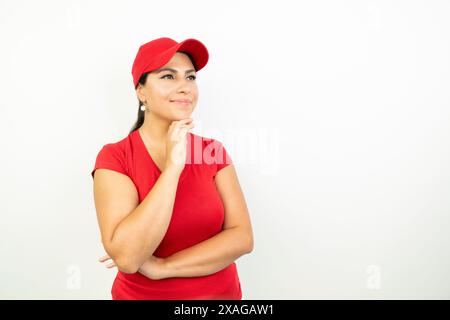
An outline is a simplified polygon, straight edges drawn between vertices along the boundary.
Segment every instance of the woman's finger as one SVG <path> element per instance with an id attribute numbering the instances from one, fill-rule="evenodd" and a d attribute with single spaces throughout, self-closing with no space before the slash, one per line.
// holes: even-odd
<path id="1" fill-rule="evenodd" d="M 183 136 L 187 134 L 187 130 L 188 131 L 194 127 L 194 123 L 190 123 L 190 124 L 183 125 L 176 128 L 175 127 L 175 131 L 178 131 L 178 133 L 182 133 Z"/>
<path id="2" fill-rule="evenodd" d="M 99 262 L 104 262 L 109 259 L 110 259 L 110 256 L 109 255 L 105 255 L 105 256 L 99 258 Z"/>
<path id="3" fill-rule="evenodd" d="M 185 118 L 187 119 L 177 120 L 172 122 L 171 125 L 173 126 L 177 126 L 185 124 L 190 122 L 193 121 L 193 118 Z"/>
<path id="4" fill-rule="evenodd" d="M 108 268 L 116 267 L 115 266 L 117 265 L 113 262 L 110 263 L 105 266 Z"/>

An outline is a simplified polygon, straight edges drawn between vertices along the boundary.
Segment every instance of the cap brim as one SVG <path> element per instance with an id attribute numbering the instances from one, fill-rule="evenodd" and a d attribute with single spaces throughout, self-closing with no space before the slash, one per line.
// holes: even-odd
<path id="1" fill-rule="evenodd" d="M 178 47 L 176 51 L 182 51 L 186 52 L 191 55 L 194 60 L 196 71 L 198 71 L 204 67 L 207 63 L 209 58 L 209 54 L 207 49 L 205 45 L 198 40 L 190 38 L 183 41 L 176 47 Z"/>

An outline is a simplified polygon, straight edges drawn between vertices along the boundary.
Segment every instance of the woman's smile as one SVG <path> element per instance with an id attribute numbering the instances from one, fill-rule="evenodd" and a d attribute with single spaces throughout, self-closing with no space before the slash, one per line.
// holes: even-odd
<path id="1" fill-rule="evenodd" d="M 178 104 L 178 105 L 186 107 L 190 105 L 192 103 L 186 100 L 172 100 L 174 101 L 170 101 L 170 102 Z"/>

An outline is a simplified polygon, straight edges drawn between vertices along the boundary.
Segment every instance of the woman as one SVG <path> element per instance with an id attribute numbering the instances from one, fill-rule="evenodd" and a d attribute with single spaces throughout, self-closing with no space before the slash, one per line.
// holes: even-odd
<path id="1" fill-rule="evenodd" d="M 198 89 L 196 83 L 196 72 L 205 66 L 209 56 L 206 47 L 197 39 L 188 39 L 179 43 L 169 38 L 159 38 L 142 45 L 139 49 L 133 64 L 132 72 L 135 89 L 139 102 L 138 119 L 128 136 L 117 142 L 104 145 L 97 156 L 93 171 L 95 204 L 103 245 L 107 254 L 100 261 L 112 260 L 106 267 L 117 267 L 118 271 L 111 290 L 112 299 L 242 299 L 242 293 L 235 260 L 253 250 L 253 234 L 247 207 L 232 161 L 220 141 L 199 136 L 188 131 L 194 127 L 191 115 L 198 101 Z"/>

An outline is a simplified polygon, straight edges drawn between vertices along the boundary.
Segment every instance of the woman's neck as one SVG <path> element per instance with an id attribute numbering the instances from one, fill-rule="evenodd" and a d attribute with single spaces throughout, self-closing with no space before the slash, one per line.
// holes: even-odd
<path id="1" fill-rule="evenodd" d="M 145 138 L 146 142 L 152 146 L 158 148 L 165 148 L 166 142 L 167 133 L 171 123 L 164 119 L 157 117 L 153 113 L 149 112 L 145 116 L 144 124 L 138 129 Z"/>

